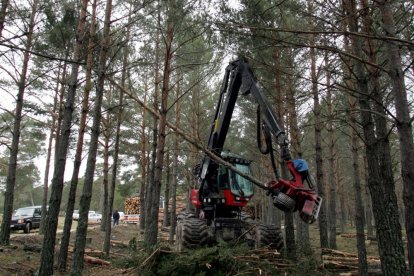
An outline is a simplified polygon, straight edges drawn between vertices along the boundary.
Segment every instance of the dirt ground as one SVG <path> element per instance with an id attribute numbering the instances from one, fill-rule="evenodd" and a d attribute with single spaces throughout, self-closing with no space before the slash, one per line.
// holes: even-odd
<path id="1" fill-rule="evenodd" d="M 10 246 L 6 246 L 0 247 L 0 275 L 34 275 L 39 268 L 40 256 L 40 250 L 44 238 L 35 231 L 29 234 L 25 234 L 21 231 L 17 231 L 12 234 L 10 241 Z M 133 224 L 121 224 L 112 228 L 111 241 L 116 241 L 112 243 L 111 252 L 111 257 L 109 261 L 111 265 L 107 266 L 85 263 L 84 270 L 84 275 L 113 275 L 128 274 L 128 269 L 116 268 L 112 263 L 119 263 L 124 259 L 129 256 L 129 247 L 130 242 L 134 237 L 139 243 L 140 235 L 137 225 Z M 103 248 L 104 232 L 100 232 L 99 225 L 93 225 L 88 227 L 87 245 L 86 250 L 91 249 L 99 251 Z M 71 245 L 73 249 L 75 238 L 75 232 L 71 232 Z M 102 256 L 101 252 L 95 252 L 90 256 L 98 258 Z M 72 263 L 72 255 L 70 252 L 68 262 L 69 271 Z M 59 249 L 59 241 L 60 235 L 58 232 L 56 249 Z M 56 275 L 66 275 L 69 273 L 56 273 Z M 55 256 L 55 264 L 57 259 L 58 253 Z"/>
<path id="2" fill-rule="evenodd" d="M 92 264 L 85 262 L 84 266 L 83 275 L 97 275 L 101 276 L 112 275 L 135 275 L 139 274 L 137 269 L 149 260 L 155 263 L 154 258 L 151 258 L 151 252 L 145 252 L 145 260 L 134 258 L 143 252 L 142 242 L 143 238 L 137 225 L 133 224 L 121 224 L 112 229 L 111 242 L 111 254 L 109 259 L 103 258 L 102 249 L 104 237 L 104 232 L 100 232 L 99 225 L 93 225 L 89 226 L 87 239 L 86 254 L 92 257 L 101 258 L 111 263 L 107 266 L 96 264 Z M 0 276 L 5 275 L 36 275 L 36 271 L 39 269 L 40 253 L 42 245 L 42 236 L 36 231 L 29 234 L 24 234 L 23 231 L 13 232 L 11 239 L 11 245 L 0 247 Z M 317 263 L 313 264 L 308 259 L 307 262 L 312 264 L 313 271 L 318 273 L 313 275 L 340 275 L 336 269 L 321 269 L 319 242 L 319 235 L 316 224 L 310 227 L 311 244 L 315 251 Z M 355 235 L 337 235 L 338 249 L 347 252 L 356 253 L 356 246 Z M 201 263 L 200 268 L 211 265 L 212 264 L 204 261 L 197 260 L 197 251 L 187 255 L 188 259 L 184 259 L 185 265 L 189 263 Z M 169 258 L 174 262 L 181 257 L 185 257 L 185 254 L 177 255 L 177 253 L 172 254 L 171 247 L 168 243 L 163 242 L 161 246 L 167 246 L 166 251 L 160 250 L 173 258 Z M 377 255 L 377 246 L 375 241 L 367 241 L 367 250 L 369 255 Z M 168 234 L 168 228 L 164 229 L 160 227 L 159 233 L 162 241 L 166 241 Z M 231 255 L 231 259 L 238 259 L 247 257 L 251 258 L 252 252 L 247 252 L 249 256 L 234 256 L 234 251 Z M 273 260 L 264 258 L 259 253 L 258 257 L 265 263 L 272 263 Z M 300 266 L 304 265 L 302 263 L 291 266 L 296 272 L 300 271 Z M 73 231 L 71 237 L 71 249 L 73 250 L 75 235 L 75 231 Z M 70 252 L 68 262 L 68 272 L 72 264 L 72 255 Z M 56 251 L 59 250 L 60 233 L 58 231 L 57 240 Z M 351 266 L 351 269 L 340 270 L 341 272 L 352 271 L 356 269 Z M 60 273 L 55 270 L 55 275 L 68 275 L 69 273 Z M 275 259 L 276 263 L 281 263 L 282 259 Z M 58 257 L 58 252 L 55 255 L 55 264 Z M 374 269 L 378 270 L 378 263 Z M 300 274 L 287 274 L 283 275 L 298 275 Z M 257 275 L 261 274 L 253 273 L 253 275 Z M 177 261 L 177 266 L 180 262 L 181 261 Z M 242 254 L 246 255 L 246 251 Z"/>

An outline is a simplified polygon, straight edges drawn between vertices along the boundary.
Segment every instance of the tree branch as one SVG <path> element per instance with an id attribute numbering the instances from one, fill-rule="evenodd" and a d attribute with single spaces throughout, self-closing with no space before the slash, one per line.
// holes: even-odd
<path id="1" fill-rule="evenodd" d="M 0 43 L 1 46 L 7 47 L 11 49 L 14 49 L 19 50 L 24 52 L 28 52 L 31 54 L 45 58 L 51 60 L 63 61 L 69 63 L 82 65 L 86 65 L 86 63 L 62 58 L 41 53 L 40 53 L 22 48 L 14 45 L 2 43 Z"/>

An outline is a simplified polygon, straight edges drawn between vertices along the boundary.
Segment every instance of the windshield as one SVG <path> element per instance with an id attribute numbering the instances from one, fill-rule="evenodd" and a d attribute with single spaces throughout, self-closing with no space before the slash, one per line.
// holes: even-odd
<path id="1" fill-rule="evenodd" d="M 230 171 L 231 177 L 230 185 L 231 191 L 234 194 L 240 196 L 248 197 L 252 195 L 253 193 L 253 186 L 251 182 L 245 178 L 236 173 L 232 171 Z M 234 164 L 237 169 L 247 174 L 250 174 L 250 169 L 248 165 L 240 164 Z"/>
<path id="2" fill-rule="evenodd" d="M 33 215 L 34 209 L 35 208 L 19 208 L 21 209 L 17 209 L 14 215 L 17 216 L 29 216 Z"/>

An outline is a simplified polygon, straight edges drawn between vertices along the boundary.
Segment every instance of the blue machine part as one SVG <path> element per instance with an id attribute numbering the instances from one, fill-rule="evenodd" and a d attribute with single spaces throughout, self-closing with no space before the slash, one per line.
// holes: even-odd
<path id="1" fill-rule="evenodd" d="M 307 162 L 305 160 L 301 159 L 295 159 L 293 162 L 294 166 L 298 172 L 301 172 L 308 171 L 309 168 Z"/>

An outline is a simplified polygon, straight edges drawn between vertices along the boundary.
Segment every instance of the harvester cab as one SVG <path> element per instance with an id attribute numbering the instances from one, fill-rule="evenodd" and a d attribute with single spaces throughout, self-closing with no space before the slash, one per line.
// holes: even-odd
<path id="1" fill-rule="evenodd" d="M 218 215 L 223 217 L 235 217 L 239 214 L 240 208 L 246 206 L 254 194 L 253 184 L 247 179 L 230 169 L 222 165 L 215 164 L 217 167 L 216 174 L 211 174 L 209 179 L 210 185 L 207 185 L 202 191 L 202 195 L 199 194 L 200 190 L 195 188 L 191 189 L 190 196 L 191 202 L 199 212 L 201 217 L 208 220 L 208 223 Z M 245 159 L 238 155 L 224 150 L 221 154 L 221 158 L 242 172 L 247 174 L 251 174 L 250 165 L 251 161 Z M 197 174 L 200 166 L 195 167 L 195 174 Z"/>

